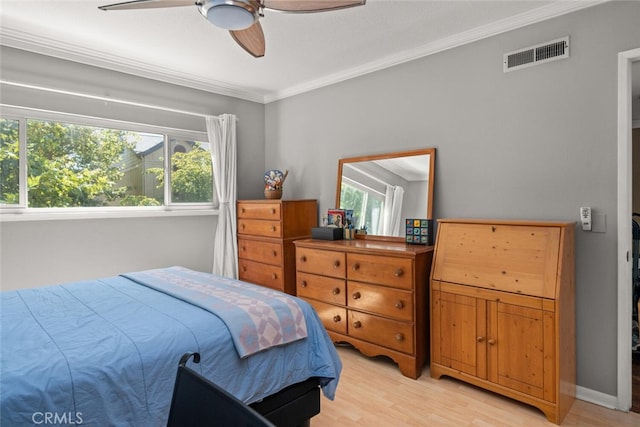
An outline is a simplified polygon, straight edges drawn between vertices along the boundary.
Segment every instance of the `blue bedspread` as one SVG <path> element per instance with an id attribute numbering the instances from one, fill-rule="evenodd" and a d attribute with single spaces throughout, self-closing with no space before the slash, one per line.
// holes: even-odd
<path id="1" fill-rule="evenodd" d="M 191 367 L 248 404 L 255 402 L 288 386 L 314 376 L 322 378 L 323 392 L 327 398 L 333 399 L 341 369 L 341 363 L 331 341 L 316 314 L 305 301 L 297 300 L 304 313 L 308 337 L 242 358 L 238 356 L 228 330 L 220 318 L 210 312 L 121 276 L 98 280 L 0 293 L 0 426 L 16 426 L 42 424 L 45 417 L 91 426 L 161 426 L 166 423 L 178 362 L 183 353 L 198 351 L 202 357 L 201 363 Z M 212 285 L 217 278 L 211 274 Z"/>

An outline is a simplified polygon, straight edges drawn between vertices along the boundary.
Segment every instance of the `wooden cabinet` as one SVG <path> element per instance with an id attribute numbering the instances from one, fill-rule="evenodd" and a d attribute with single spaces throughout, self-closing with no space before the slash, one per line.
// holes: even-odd
<path id="1" fill-rule="evenodd" d="M 483 220 L 439 220 L 431 281 L 431 376 L 435 378 L 446 375 L 460 379 L 532 405 L 542 410 L 550 421 L 560 424 L 575 399 L 575 342 L 574 223 Z"/>
<path id="2" fill-rule="evenodd" d="M 237 225 L 238 259 L 239 279 L 261 285 L 295 295 L 295 249 L 292 242 L 296 239 L 307 238 L 311 235 L 311 228 L 318 225 L 317 206 L 317 200 L 242 200 L 237 202 Z"/>
<path id="3" fill-rule="evenodd" d="M 398 364 L 402 374 L 415 379 L 421 375 L 428 351 L 428 277 L 431 266 L 433 247 L 381 241 L 369 241 L 365 239 L 330 241 L 307 239 L 295 241 L 297 295 L 306 300 L 314 307 L 333 341 L 350 343 L 367 356 L 383 355 L 388 356 Z"/>

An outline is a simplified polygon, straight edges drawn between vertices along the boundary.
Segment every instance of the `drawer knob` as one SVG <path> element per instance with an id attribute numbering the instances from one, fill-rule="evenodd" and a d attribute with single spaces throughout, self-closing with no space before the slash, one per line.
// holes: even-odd
<path id="1" fill-rule="evenodd" d="M 481 336 L 478 336 L 477 338 L 477 342 L 480 343 L 484 342 L 485 338 Z"/>
<path id="2" fill-rule="evenodd" d="M 243 206 L 243 208 L 241 208 L 241 212 L 244 213 L 246 212 L 246 210 Z"/>
<path id="3" fill-rule="evenodd" d="M 277 228 L 275 227 L 277 226 L 272 226 L 271 229 L 271 231 L 275 232 Z"/>
<path id="4" fill-rule="evenodd" d="M 243 222 L 241 225 L 241 229 L 245 230 L 243 229 L 245 229 L 245 225 Z"/>
<path id="5" fill-rule="evenodd" d="M 247 247 L 243 246 L 241 247 L 241 251 L 246 252 L 246 248 Z"/>
<path id="6" fill-rule="evenodd" d="M 245 272 L 247 271 L 247 267 L 246 266 L 242 266 L 242 271 Z"/>
<path id="7" fill-rule="evenodd" d="M 306 280 L 302 280 L 300 284 L 301 284 L 301 287 L 306 288 L 307 286 L 308 285 Z"/>
<path id="8" fill-rule="evenodd" d="M 394 273 L 395 278 L 396 277 L 400 277 L 404 275 L 404 270 L 400 268 L 401 269 L 397 269 Z"/>
<path id="9" fill-rule="evenodd" d="M 356 300 L 361 298 L 361 293 L 359 292 L 355 292 L 355 294 L 354 292 L 352 296 L 354 300 L 355 298 Z"/>
<path id="10" fill-rule="evenodd" d="M 274 249 L 272 253 L 275 258 L 277 255 L 277 251 L 275 250 Z"/>
<path id="11" fill-rule="evenodd" d="M 487 341 L 489 345 L 495 345 L 495 341 L 494 339 L 490 339 Z"/>
<path id="12" fill-rule="evenodd" d="M 395 303 L 395 308 L 399 309 L 403 309 L 404 308 L 404 304 L 403 301 L 399 301 Z"/>
<path id="13" fill-rule="evenodd" d="M 400 333 L 397 333 L 395 336 L 396 340 L 400 342 L 403 341 L 404 341 L 404 334 Z"/>
<path id="14" fill-rule="evenodd" d="M 276 209 L 274 208 L 272 208 L 271 211 L 272 214 L 275 214 L 276 213 Z"/>
<path id="15" fill-rule="evenodd" d="M 353 271 L 358 271 L 360 269 L 360 265 L 358 263 L 354 263 L 352 267 Z"/>
<path id="16" fill-rule="evenodd" d="M 354 329 L 355 328 L 360 328 L 362 327 L 362 323 L 360 321 L 357 321 L 353 322 Z"/>
<path id="17" fill-rule="evenodd" d="M 341 319 L 340 315 L 335 315 L 333 318 L 334 323 L 337 323 L 341 321 Z"/>
<path id="18" fill-rule="evenodd" d="M 272 276 L 271 276 L 273 280 L 277 279 L 278 277 L 276 273 L 272 273 Z"/>
<path id="19" fill-rule="evenodd" d="M 333 264 L 334 269 L 335 268 L 339 268 L 341 264 L 339 260 L 335 260 Z"/>
<path id="20" fill-rule="evenodd" d="M 340 294 L 340 289 L 339 287 L 335 287 L 334 289 L 333 287 L 332 293 L 333 295 L 337 295 Z"/>
<path id="21" fill-rule="evenodd" d="M 304 255 L 300 257 L 300 261 L 302 262 L 306 262 L 307 260 L 306 255 L 305 257 Z"/>

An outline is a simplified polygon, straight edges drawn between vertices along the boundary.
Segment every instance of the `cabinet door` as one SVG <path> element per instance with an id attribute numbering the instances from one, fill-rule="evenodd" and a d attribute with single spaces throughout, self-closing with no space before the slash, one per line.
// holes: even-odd
<path id="1" fill-rule="evenodd" d="M 553 377 L 549 371 L 554 369 L 551 364 L 545 365 L 545 359 L 553 360 L 553 346 L 553 313 L 537 309 L 498 302 L 491 302 L 489 333 L 495 343 L 489 346 L 491 371 L 495 371 L 495 378 L 489 379 L 502 385 L 536 397 L 550 399 L 549 392 L 545 393 L 545 376 L 551 381 Z M 548 388 L 552 391 L 552 387 L 547 383 Z"/>
<path id="2" fill-rule="evenodd" d="M 482 299 L 440 291 L 433 291 L 433 329 L 434 333 L 433 342 L 434 349 L 433 356 L 434 362 L 486 380 L 486 347 L 487 339 L 485 335 L 486 327 L 486 301 Z"/>

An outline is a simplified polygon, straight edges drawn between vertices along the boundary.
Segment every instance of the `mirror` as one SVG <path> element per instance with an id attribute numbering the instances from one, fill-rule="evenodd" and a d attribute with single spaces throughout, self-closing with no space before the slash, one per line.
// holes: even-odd
<path id="1" fill-rule="evenodd" d="M 435 148 L 424 149 L 339 159 L 336 198 L 336 207 L 353 210 L 354 229 L 366 227 L 367 237 L 375 236 L 396 237 L 403 239 L 405 231 L 404 222 L 405 218 L 421 218 L 432 219 Z"/>

